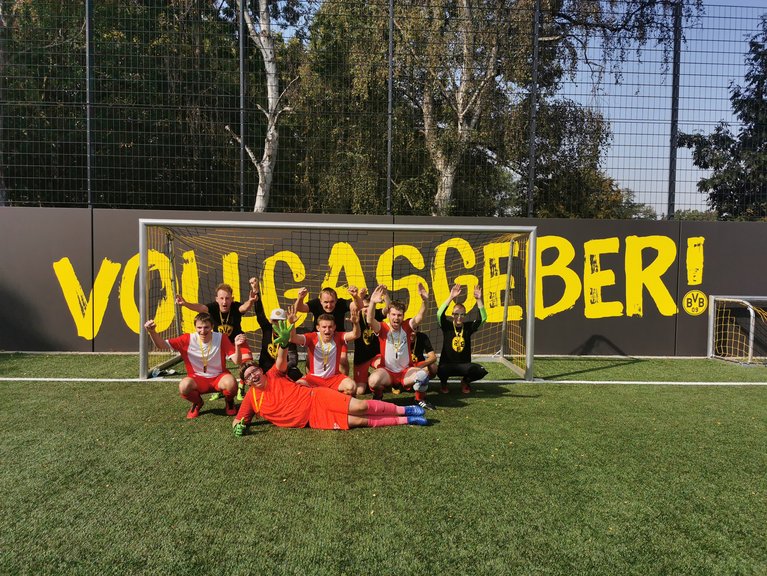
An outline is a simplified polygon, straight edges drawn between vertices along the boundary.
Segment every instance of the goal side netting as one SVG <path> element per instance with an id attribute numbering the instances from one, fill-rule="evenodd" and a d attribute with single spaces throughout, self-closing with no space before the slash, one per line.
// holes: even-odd
<path id="1" fill-rule="evenodd" d="M 438 306 L 445 301 L 454 283 L 464 286 L 459 302 L 465 304 L 469 320 L 479 316 L 473 292 L 480 285 L 488 320 L 472 338 L 473 355 L 480 361 L 493 360 L 507 365 L 512 379 L 532 379 L 534 328 L 535 249 L 536 227 L 413 225 L 359 223 L 261 222 L 141 219 L 139 223 L 140 280 L 139 293 L 141 327 L 148 318 L 154 319 L 159 333 L 166 339 L 193 330 L 194 312 L 175 303 L 175 294 L 181 294 L 187 302 L 213 303 L 217 284 L 231 284 L 235 301 L 241 302 L 248 297 L 248 279 L 254 276 L 259 279 L 264 308 L 268 312 L 292 304 L 302 286 L 308 288 L 307 302 L 327 286 L 336 289 L 339 298 L 349 298 L 348 286 L 365 287 L 371 292 L 380 283 L 388 286 L 391 297 L 406 304 L 406 317 L 412 317 L 420 308 L 419 283 L 425 284 L 430 296 L 422 330 L 428 334 L 437 354 L 441 350 L 442 338 L 436 315 Z M 177 355 L 156 349 L 143 329 L 140 338 L 140 377 L 145 377 L 178 361 Z M 252 309 L 243 318 L 242 325 L 252 351 L 257 355 L 260 345 L 260 329 Z M 299 325 L 310 331 L 310 320 L 299 314 Z"/>
<path id="2" fill-rule="evenodd" d="M 717 358 L 747 364 L 767 364 L 767 296 L 724 296 L 714 295 L 709 299 L 708 357 Z"/>

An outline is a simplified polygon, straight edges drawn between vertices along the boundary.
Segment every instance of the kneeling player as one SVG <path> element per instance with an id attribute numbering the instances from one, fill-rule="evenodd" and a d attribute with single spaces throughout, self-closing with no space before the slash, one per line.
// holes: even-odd
<path id="1" fill-rule="evenodd" d="M 330 314 L 324 313 L 319 316 L 317 322 L 317 332 L 302 334 L 295 334 L 295 323 L 296 317 L 292 307 L 289 307 L 289 321 L 294 325 L 290 337 L 290 342 L 307 348 L 307 354 L 306 358 L 307 370 L 302 380 L 313 387 L 327 387 L 352 396 L 356 395 L 357 386 L 354 380 L 341 372 L 339 366 L 347 362 L 347 344 L 355 340 L 360 334 L 359 317 L 356 305 L 353 301 L 350 308 L 353 328 L 352 332 L 336 332 L 335 318 Z"/>
<path id="2" fill-rule="evenodd" d="M 375 319 L 375 305 L 383 301 L 386 287 L 382 285 L 377 287 L 371 295 L 371 303 L 367 312 L 367 322 L 378 336 L 381 352 L 381 365 L 369 375 L 368 384 L 375 400 L 381 398 L 385 389 L 398 384 L 413 388 L 417 405 L 426 409 L 434 408 L 426 399 L 429 377 L 427 373 L 410 365 L 411 355 L 411 337 L 414 330 L 421 322 L 425 313 L 428 294 L 424 286 L 419 283 L 418 290 L 422 300 L 421 307 L 413 318 L 404 319 L 405 307 L 401 302 L 394 301 L 390 304 L 388 314 L 388 324 Z"/>
<path id="3" fill-rule="evenodd" d="M 187 414 L 187 418 L 197 418 L 203 405 L 201 394 L 214 391 L 223 393 L 226 403 L 226 414 L 231 415 L 236 414 L 234 400 L 237 390 L 237 384 L 233 376 L 226 367 L 226 358 L 230 358 L 236 364 L 241 363 L 241 349 L 245 340 L 245 334 L 237 334 L 233 345 L 226 334 L 219 332 L 213 332 L 213 325 L 210 315 L 206 313 L 200 313 L 194 318 L 195 333 L 188 333 L 165 341 L 157 332 L 154 320 L 147 320 L 145 327 L 155 346 L 160 349 L 172 349 L 178 351 L 184 362 L 187 374 L 179 383 L 179 394 L 193 404 Z"/>

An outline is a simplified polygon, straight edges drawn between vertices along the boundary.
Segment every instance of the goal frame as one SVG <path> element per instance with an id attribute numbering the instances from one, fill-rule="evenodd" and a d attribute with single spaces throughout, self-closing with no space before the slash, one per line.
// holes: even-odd
<path id="1" fill-rule="evenodd" d="M 388 232 L 412 230 L 413 224 L 377 223 L 304 222 L 248 221 L 190 219 L 162 219 L 140 218 L 139 223 L 139 356 L 139 378 L 149 378 L 149 365 L 148 361 L 149 339 L 143 327 L 147 319 L 148 294 L 147 281 L 149 272 L 147 231 L 149 226 L 184 227 L 199 227 L 258 228 L 263 229 L 342 230 L 379 231 Z M 483 233 L 510 234 L 528 234 L 528 256 L 526 264 L 525 341 L 525 371 L 522 377 L 527 381 L 533 380 L 534 338 L 535 334 L 535 304 L 537 241 L 537 226 L 420 224 L 416 228 L 421 232 Z M 477 356 L 484 359 L 498 361 L 521 373 L 519 368 L 513 365 L 505 358 L 508 318 L 509 298 L 505 298 L 501 334 L 501 349 L 493 356 Z M 155 367 L 161 369 L 180 361 L 177 356 Z M 509 265 L 506 274 L 506 288 L 510 285 L 512 269 Z M 514 245 L 510 242 L 510 252 Z"/>
<path id="2" fill-rule="evenodd" d="M 767 296 L 747 295 L 709 295 L 708 325 L 707 344 L 707 357 L 712 358 L 738 362 L 743 362 L 745 357 L 745 364 L 753 364 L 754 339 L 756 324 L 756 316 L 753 301 L 761 302 L 767 305 Z M 716 328 L 717 302 L 723 301 L 734 302 L 742 305 L 747 310 L 749 315 L 748 352 L 746 356 L 730 357 L 716 354 Z"/>

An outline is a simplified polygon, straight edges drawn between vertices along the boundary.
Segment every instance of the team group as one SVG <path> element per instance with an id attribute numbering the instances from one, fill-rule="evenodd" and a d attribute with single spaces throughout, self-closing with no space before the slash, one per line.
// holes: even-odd
<path id="1" fill-rule="evenodd" d="M 460 376 L 462 393 L 471 393 L 471 384 L 488 374 L 484 367 L 471 361 L 471 338 L 487 318 L 479 285 L 473 290 L 479 317 L 467 323 L 465 306 L 455 301 L 462 293 L 461 285 L 455 284 L 436 313 L 443 333 L 443 345 L 439 361 L 427 335 L 419 330 L 427 309 L 428 294 L 424 285 L 419 285 L 418 292 L 422 300 L 419 310 L 412 318 L 405 318 L 405 304 L 390 298 L 386 286 L 380 285 L 370 293 L 364 288 L 348 287 L 352 299 L 339 299 L 333 288 L 323 288 L 318 297 L 305 301 L 308 289 L 300 289 L 295 303 L 286 309 L 273 309 L 267 319 L 257 278 L 251 278 L 249 298 L 241 303 L 233 300 L 233 289 L 226 283 L 216 287 L 216 301 L 206 304 L 189 302 L 179 295 L 175 302 L 198 313 L 194 320 L 194 332 L 165 340 L 158 334 L 153 319 L 144 325 L 156 348 L 177 350 L 184 361 L 187 374 L 179 383 L 179 394 L 191 403 L 187 418 L 197 418 L 204 403 L 202 394 L 213 392 L 224 397 L 227 414 L 234 417 L 234 435 L 241 436 L 256 414 L 279 427 L 307 427 L 322 429 L 342 429 L 412 424 L 427 425 L 426 411 L 435 408 L 426 398 L 430 379 L 439 378 L 441 393 L 448 393 L 448 377 Z M 253 307 L 262 334 L 259 360 L 255 361 L 242 327 L 242 317 Z M 381 400 L 386 389 L 398 394 L 402 389 L 414 392 L 415 404 L 404 406 Z M 301 334 L 296 331 L 297 313 L 312 313 L 314 330 Z M 298 367 L 298 345 L 306 349 L 305 375 Z M 227 358 L 239 366 L 239 383 L 227 368 Z M 348 347 L 353 342 L 353 371 L 349 370 Z M 451 317 L 447 318 L 446 311 L 452 301 L 454 305 Z M 344 332 L 347 314 L 353 328 Z M 372 399 L 364 400 L 358 397 L 372 392 Z"/>

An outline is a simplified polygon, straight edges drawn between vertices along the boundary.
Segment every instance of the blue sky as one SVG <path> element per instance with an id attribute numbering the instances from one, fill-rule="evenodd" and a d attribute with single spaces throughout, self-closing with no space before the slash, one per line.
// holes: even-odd
<path id="1" fill-rule="evenodd" d="M 619 185 L 634 190 L 638 201 L 652 205 L 659 215 L 666 213 L 668 182 L 672 79 L 669 73 L 664 76 L 660 73 L 662 52 L 658 48 L 650 47 L 642 52 L 642 61 L 638 63 L 633 55 L 625 65 L 623 83 L 616 86 L 612 77 L 607 77 L 598 92 L 594 93 L 587 74 L 579 72 L 577 85 L 565 85 L 564 94 L 599 110 L 610 120 L 613 132 L 613 142 L 604 159 L 603 168 L 618 181 Z M 700 132 L 709 134 L 721 119 L 730 122 L 733 130 L 737 132 L 737 125 L 732 115 L 729 98 L 730 82 L 742 85 L 749 38 L 756 32 L 760 15 L 767 13 L 767 0 L 752 2 L 742 1 L 727 5 L 704 2 L 705 14 L 684 31 L 686 41 L 682 46 L 680 83 L 679 132 Z M 676 208 L 705 210 L 705 195 L 697 192 L 696 184 L 702 172 L 692 165 L 690 150 L 679 149 L 677 159 Z"/>

